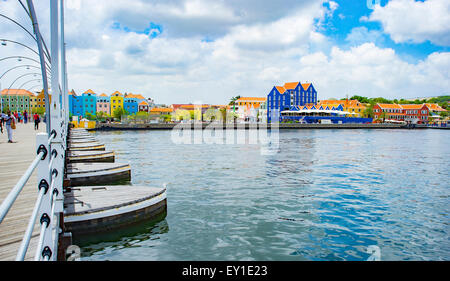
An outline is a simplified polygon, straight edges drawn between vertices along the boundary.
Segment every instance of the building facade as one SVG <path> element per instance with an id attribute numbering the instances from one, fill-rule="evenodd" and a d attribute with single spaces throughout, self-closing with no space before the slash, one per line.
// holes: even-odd
<path id="1" fill-rule="evenodd" d="M 267 96 L 267 122 L 270 123 L 279 121 L 281 116 L 281 112 L 285 110 L 296 109 L 300 106 L 309 105 L 313 105 L 317 103 L 317 92 L 314 87 L 312 83 L 289 82 L 291 83 L 285 83 L 284 86 L 274 86 Z"/>
<path id="2" fill-rule="evenodd" d="M 109 97 L 105 94 L 103 93 L 97 96 L 97 105 L 96 103 L 97 108 L 97 112 L 102 112 L 108 115 L 110 115 L 111 114 L 110 109 L 110 97 Z"/>
<path id="3" fill-rule="evenodd" d="M 96 108 L 97 110 L 96 101 L 96 95 L 93 91 L 89 89 L 89 90 L 85 92 L 82 94 L 83 104 L 83 115 L 84 117 L 89 113 L 93 115 L 96 115 Z"/>
<path id="4" fill-rule="evenodd" d="M 33 93 L 26 90 L 18 89 L 5 89 L 0 92 L 1 99 L 0 97 L 1 107 L 4 111 L 10 110 L 8 111 L 15 112 L 22 112 L 26 111 L 30 113 L 31 111 L 31 104 L 30 104 L 32 97 L 34 97 Z"/>
<path id="5" fill-rule="evenodd" d="M 110 109 L 111 115 L 113 115 L 115 110 L 120 109 L 120 108 L 123 109 L 123 103 L 124 99 L 123 94 L 122 94 L 118 91 L 117 91 L 113 93 L 110 98 Z"/>
<path id="6" fill-rule="evenodd" d="M 138 111 L 141 112 L 147 112 L 148 114 L 149 110 L 149 103 L 148 105 L 147 101 L 143 100 L 145 101 L 140 102 L 138 106 Z"/>
<path id="7" fill-rule="evenodd" d="M 127 111 L 129 115 L 133 115 L 137 113 L 138 111 L 138 99 L 133 97 L 125 97 L 123 101 L 123 108 Z"/>
<path id="8" fill-rule="evenodd" d="M 374 115 L 376 119 L 383 119 L 383 121 L 394 121 L 400 122 L 405 121 L 409 122 L 413 124 L 423 124 L 428 122 L 429 113 L 429 109 L 426 104 L 385 104 L 377 103 L 373 108 Z"/>

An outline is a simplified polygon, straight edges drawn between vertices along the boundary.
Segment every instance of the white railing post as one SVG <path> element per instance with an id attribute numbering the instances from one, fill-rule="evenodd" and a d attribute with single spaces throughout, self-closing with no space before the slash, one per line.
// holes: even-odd
<path id="1" fill-rule="evenodd" d="M 51 160 L 52 155 L 48 141 L 49 136 L 45 133 L 38 133 L 36 138 L 37 150 L 46 148 L 47 152 L 46 157 L 39 164 L 37 168 L 38 186 L 40 191 L 42 188 L 46 189 L 45 193 L 42 199 L 38 213 L 37 219 L 41 226 L 43 233 L 42 245 L 38 245 L 35 258 L 42 259 L 46 256 L 52 257 L 55 253 L 51 248 L 52 244 L 51 227 L 51 219 L 52 221 L 51 212 L 52 199 L 51 182 L 51 173 L 49 169 L 49 164 Z"/>
<path id="2" fill-rule="evenodd" d="M 61 91 L 60 85 L 60 70 L 59 58 L 60 53 L 59 26 L 60 21 L 59 17 L 58 0 L 50 0 L 51 45 L 52 69 L 51 67 L 52 79 L 52 93 L 53 95 L 51 103 L 51 119 L 52 131 L 56 131 L 56 136 L 52 141 L 50 146 L 52 153 L 54 150 L 57 154 L 56 158 L 53 160 L 51 169 L 56 175 L 52 184 L 53 188 L 52 193 L 57 193 L 56 200 L 54 207 L 54 215 L 59 216 L 59 214 L 63 212 L 63 204 L 64 200 L 63 189 L 64 164 L 65 150 L 65 145 L 63 144 L 65 132 L 63 111 L 60 103 L 64 103 L 64 95 Z M 59 225 L 55 225 L 57 234 L 59 233 Z M 53 238 L 58 240 L 58 236 Z"/>

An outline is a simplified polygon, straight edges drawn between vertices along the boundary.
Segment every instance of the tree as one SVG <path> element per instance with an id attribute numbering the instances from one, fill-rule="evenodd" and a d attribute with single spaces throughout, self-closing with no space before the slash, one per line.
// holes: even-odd
<path id="1" fill-rule="evenodd" d="M 240 99 L 241 97 L 239 94 L 238 96 L 231 98 L 231 99 L 229 103 L 229 105 L 233 105 L 234 104 L 236 100 Z"/>
<path id="2" fill-rule="evenodd" d="M 113 111 L 113 117 L 119 120 L 121 120 L 122 116 L 127 115 L 128 115 L 128 112 L 124 109 L 121 107 L 118 108 Z"/>
<path id="3" fill-rule="evenodd" d="M 371 105 L 367 106 L 363 112 L 363 116 L 367 118 L 374 118 L 374 113 L 373 108 L 374 104 L 369 104 Z"/>

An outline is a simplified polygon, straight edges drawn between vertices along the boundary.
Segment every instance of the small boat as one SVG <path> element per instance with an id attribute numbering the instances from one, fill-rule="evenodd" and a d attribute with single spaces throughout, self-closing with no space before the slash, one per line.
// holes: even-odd
<path id="1" fill-rule="evenodd" d="M 113 151 L 69 151 L 68 153 L 68 157 L 69 163 L 75 163 L 96 162 L 114 162 L 115 158 L 115 155 Z"/>
<path id="2" fill-rule="evenodd" d="M 129 164 L 111 163 L 71 163 L 67 165 L 67 185 L 70 186 L 93 185 L 110 184 L 114 184 L 131 180 L 131 168 Z"/>
<path id="3" fill-rule="evenodd" d="M 71 151 L 78 151 L 95 150 L 105 150 L 105 145 L 98 142 L 94 142 L 92 143 L 86 143 L 74 144 L 70 143 L 68 149 Z"/>
<path id="4" fill-rule="evenodd" d="M 86 187 L 70 188 L 69 191 L 64 193 L 65 197 L 64 204 L 65 209 L 64 216 L 64 224 L 66 232 L 71 232 L 74 236 L 93 233 L 113 231 L 123 227 L 128 226 L 146 221 L 158 221 L 164 219 L 167 213 L 167 209 L 166 188 L 161 188 L 142 186 L 84 186 Z"/>

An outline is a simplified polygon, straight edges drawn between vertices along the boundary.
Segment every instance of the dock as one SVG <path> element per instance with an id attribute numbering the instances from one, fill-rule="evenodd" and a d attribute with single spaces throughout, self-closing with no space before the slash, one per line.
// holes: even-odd
<path id="1" fill-rule="evenodd" d="M 36 155 L 36 133 L 45 131 L 45 124 L 41 123 L 39 131 L 34 131 L 34 124 L 29 123 L 27 124 L 18 124 L 17 129 L 13 131 L 13 140 L 18 143 L 7 143 L 7 133 L 0 134 L 0 202 L 2 202 L 26 170 Z M 38 194 L 36 170 L 17 198 L 16 202 L 8 213 L 4 220 L 0 225 L 0 261 L 14 261 L 22 240 Z M 29 248 L 26 255 L 25 260 L 33 260 L 38 239 L 40 222 L 36 222 L 33 232 Z"/>

